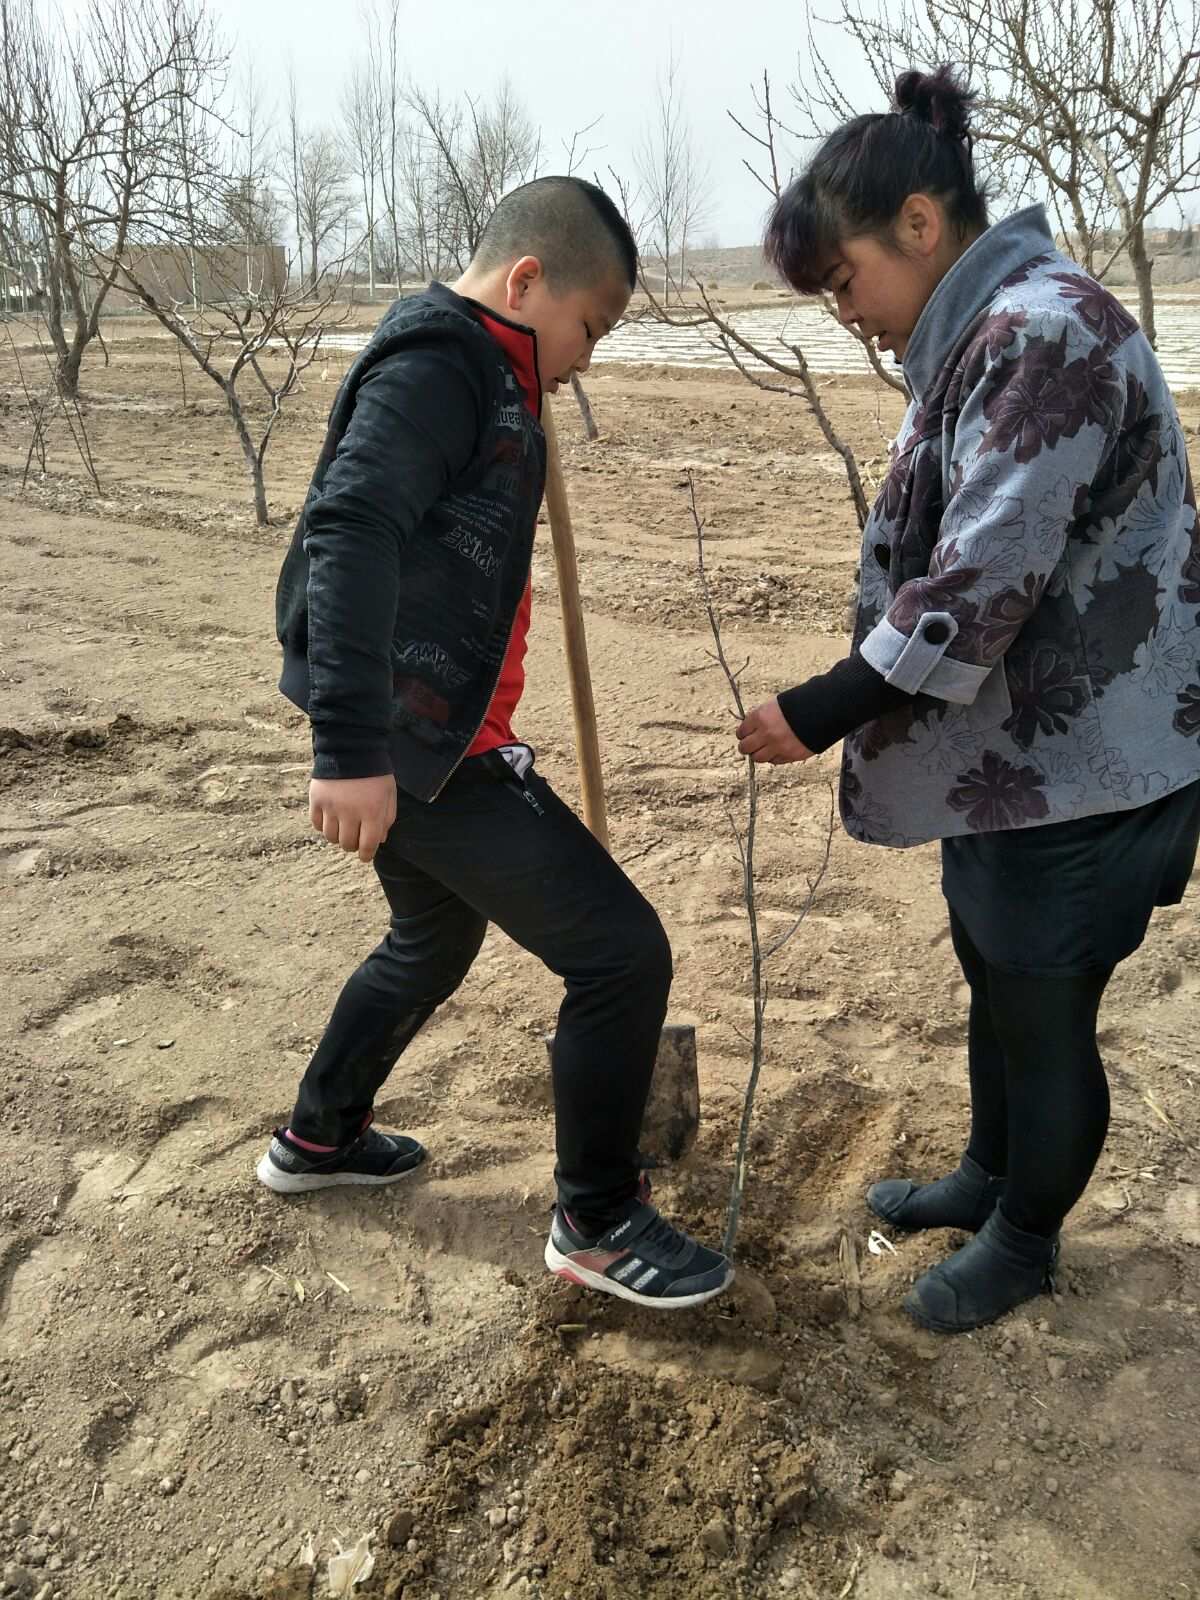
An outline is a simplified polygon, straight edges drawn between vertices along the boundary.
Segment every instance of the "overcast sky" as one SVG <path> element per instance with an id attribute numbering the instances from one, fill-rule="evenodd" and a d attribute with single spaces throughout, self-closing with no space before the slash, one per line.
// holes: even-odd
<path id="1" fill-rule="evenodd" d="M 506 72 L 545 137 L 547 171 L 563 169 L 562 141 L 597 117 L 601 120 L 587 142 L 600 147 L 584 169 L 632 171 L 635 149 L 652 111 L 656 82 L 674 49 L 696 146 L 710 164 L 713 183 L 712 221 L 700 236 L 715 234 L 722 245 L 751 244 L 760 236 L 766 197 L 740 164 L 753 150 L 725 115 L 728 107 L 745 119 L 752 115 L 750 88 L 769 69 L 782 110 L 804 38 L 804 8 L 793 0 L 659 0 L 600 0 L 592 6 L 577 0 L 490 0 L 420 0 L 401 9 L 404 65 L 415 81 L 430 88 L 484 95 Z M 308 120 L 315 124 L 336 122 L 341 84 L 367 48 L 357 0 L 209 0 L 242 55 L 252 51 L 265 86 L 280 102 L 289 52 Z M 852 53 L 836 36 L 829 38 L 830 62 L 861 97 L 861 109 L 878 108 Z"/>

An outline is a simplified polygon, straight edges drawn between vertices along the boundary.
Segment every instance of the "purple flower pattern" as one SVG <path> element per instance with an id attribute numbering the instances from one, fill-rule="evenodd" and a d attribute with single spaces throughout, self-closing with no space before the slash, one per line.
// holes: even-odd
<path id="1" fill-rule="evenodd" d="M 1107 430 L 1118 413 L 1115 372 L 1104 350 L 1095 350 L 1068 363 L 1065 332 L 1059 341 L 1032 336 L 1005 376 L 1005 381 L 986 398 L 983 410 L 991 425 L 980 442 L 980 451 L 1012 452 L 1016 464 L 1026 465 L 1044 451 L 1053 450 L 1062 439 L 1073 439 L 1085 425 L 1092 424 Z"/>
<path id="2" fill-rule="evenodd" d="M 1045 736 L 1066 732 L 1071 721 L 1082 713 L 1089 699 L 1088 677 L 1077 670 L 1075 662 L 1046 642 L 1031 650 L 1015 649 L 1006 663 L 1006 674 L 1014 712 L 1003 725 L 1022 749 L 1030 749 L 1039 733 Z"/>
<path id="3" fill-rule="evenodd" d="M 1025 764 L 1016 765 L 1005 760 L 996 751 L 986 750 L 978 766 L 961 774 L 947 796 L 948 803 L 954 810 L 965 813 L 970 828 L 976 831 L 999 831 L 1043 820 L 1049 815 L 1049 806 L 1044 792 L 1045 778 L 1035 767 Z"/>
<path id="4" fill-rule="evenodd" d="M 1060 286 L 1063 299 L 1074 306 L 1085 326 L 1101 340 L 1112 347 L 1117 347 L 1138 331 L 1138 323 L 1115 296 L 1083 272 L 1051 274 L 1052 280 Z"/>
<path id="5" fill-rule="evenodd" d="M 934 676 L 911 705 L 868 724 L 846 739 L 842 804 L 848 830 L 860 838 L 901 845 L 964 831 L 1024 827 L 1121 805 L 1200 776 L 1200 644 L 1200 536 L 1184 441 L 1166 383 L 1135 323 L 1121 303 L 1062 256 L 1045 250 L 1001 279 L 982 318 L 945 342 L 955 352 L 914 400 L 864 537 L 864 570 L 873 563 L 855 627 L 855 643 L 880 636 L 879 650 L 898 650 L 929 612 L 948 613 L 958 626 L 939 658 L 956 689 L 940 696 Z M 973 701 L 960 688 L 972 681 L 981 684 Z"/>
<path id="6" fill-rule="evenodd" d="M 998 294 L 1019 287 L 1033 279 L 1039 270 L 1054 260 L 1053 255 L 1047 252 L 1032 258 L 1003 279 L 999 285 Z"/>
<path id="7" fill-rule="evenodd" d="M 1185 737 L 1200 740 L 1200 682 L 1189 684 L 1177 694 L 1178 708 L 1173 719 L 1174 727 Z"/>
<path id="8" fill-rule="evenodd" d="M 1091 496 L 1090 515 L 1094 518 L 1121 518 L 1146 486 L 1157 496 L 1159 486 L 1159 467 L 1164 458 L 1163 419 L 1151 404 L 1146 388 L 1131 374 L 1127 377 L 1123 424 L 1112 456 Z"/>
<path id="9" fill-rule="evenodd" d="M 974 616 L 964 631 L 969 631 L 971 644 L 981 664 L 995 662 L 1001 658 L 1040 602 L 1047 580 L 1044 575 L 1026 572 L 1020 588 L 1008 587 L 988 599 L 982 615 Z"/>

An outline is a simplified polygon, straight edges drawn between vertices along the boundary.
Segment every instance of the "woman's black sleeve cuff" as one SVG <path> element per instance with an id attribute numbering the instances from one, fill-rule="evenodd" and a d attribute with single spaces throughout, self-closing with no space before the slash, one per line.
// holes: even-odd
<path id="1" fill-rule="evenodd" d="M 856 651 L 828 671 L 778 695 L 779 705 L 793 733 L 814 754 L 821 753 L 856 729 L 888 712 L 912 703 L 915 697 L 893 686 Z"/>

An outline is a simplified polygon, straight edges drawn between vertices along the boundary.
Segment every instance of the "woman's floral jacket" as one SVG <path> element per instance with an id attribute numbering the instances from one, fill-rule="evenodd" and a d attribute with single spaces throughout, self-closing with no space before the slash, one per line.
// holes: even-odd
<path id="1" fill-rule="evenodd" d="M 901 847 L 971 831 L 1015 829 L 1138 806 L 1200 778 L 1200 534 L 1181 424 L 1159 364 L 1137 324 L 1117 299 L 1056 250 L 1042 208 L 1034 206 L 986 230 L 942 280 L 918 322 L 904 359 L 904 376 L 911 396 L 890 471 L 865 530 L 855 644 L 868 662 L 915 701 L 858 729 L 845 741 L 841 799 L 846 829 L 860 839 Z"/>

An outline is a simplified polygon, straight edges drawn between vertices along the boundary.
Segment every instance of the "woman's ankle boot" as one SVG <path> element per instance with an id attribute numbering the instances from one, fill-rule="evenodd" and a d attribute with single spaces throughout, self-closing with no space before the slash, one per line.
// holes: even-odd
<path id="1" fill-rule="evenodd" d="M 874 1214 L 895 1227 L 906 1231 L 950 1227 L 977 1232 L 987 1221 L 1005 1190 L 1005 1178 L 990 1175 L 968 1155 L 964 1154 L 958 1169 L 935 1182 L 919 1185 L 907 1179 L 884 1179 L 872 1185 L 867 1194 L 867 1205 Z"/>
<path id="2" fill-rule="evenodd" d="M 1007 1219 L 999 1205 L 971 1241 L 918 1279 L 904 1301 L 905 1309 L 921 1326 L 944 1334 L 967 1331 L 991 1322 L 1022 1303 L 1052 1288 L 1052 1269 L 1059 1250 L 1058 1235 L 1050 1238 L 1016 1229 Z"/>

